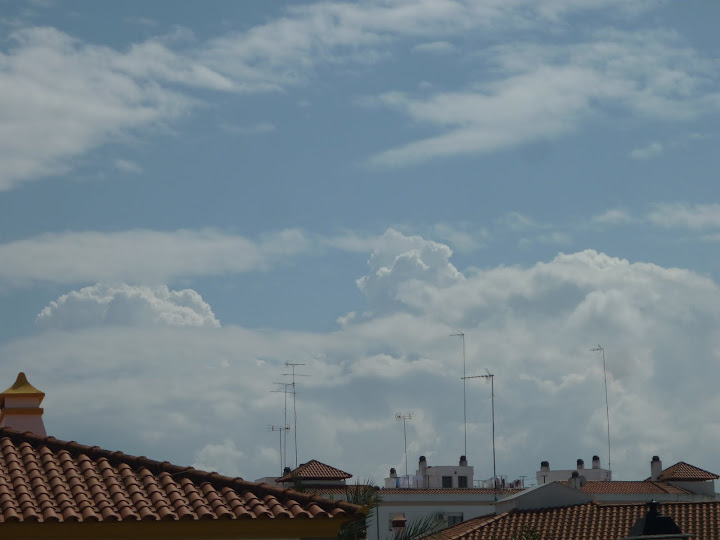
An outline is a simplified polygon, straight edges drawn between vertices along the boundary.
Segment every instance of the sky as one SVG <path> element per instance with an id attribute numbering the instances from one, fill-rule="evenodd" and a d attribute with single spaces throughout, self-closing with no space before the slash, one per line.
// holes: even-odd
<path id="1" fill-rule="evenodd" d="M 44 420 L 49 435 L 254 480 L 295 465 L 295 436 L 299 464 L 313 458 L 380 484 L 392 466 L 405 472 L 403 429 L 395 414 L 407 415 L 407 454 L 411 473 L 423 454 L 431 465 L 455 464 L 466 450 L 477 480 L 492 477 L 491 387 L 482 379 L 466 379 L 467 450 L 464 441 L 462 340 L 450 335 L 464 332 L 466 375 L 494 374 L 497 472 L 512 479 L 525 475 L 531 483 L 542 459 L 561 470 L 598 454 L 617 479 L 645 479 L 654 454 L 667 466 L 682 460 L 719 474 L 720 243 L 720 40 L 716 30 L 720 3 L 700 0 L 385 0 L 318 2 L 0 0 L 0 383 L 10 386 L 21 369 L 46 394 Z M 288 408 L 288 445 L 281 453 L 275 426 L 284 426 L 288 363 L 296 363 L 296 424 Z M 611 449 L 609 457 L 603 361 L 598 345 L 605 349 Z"/>

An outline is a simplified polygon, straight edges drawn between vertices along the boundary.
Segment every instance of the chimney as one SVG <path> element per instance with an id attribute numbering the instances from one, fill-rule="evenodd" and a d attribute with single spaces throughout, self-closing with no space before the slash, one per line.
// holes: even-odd
<path id="1" fill-rule="evenodd" d="M 397 537 L 403 534 L 405 530 L 407 520 L 401 513 L 392 518 L 391 524 L 392 524 L 393 537 Z"/>
<path id="2" fill-rule="evenodd" d="M 583 470 L 584 468 L 584 460 L 582 459 L 577 459 L 577 470 Z"/>
<path id="3" fill-rule="evenodd" d="M 45 394 L 30 384 L 24 373 L 20 371 L 14 384 L 9 388 L 0 394 L 0 427 L 7 427 L 26 432 L 31 432 L 42 437 L 47 436 L 42 418 L 43 410 L 39 406 L 43 399 Z"/>
<path id="4" fill-rule="evenodd" d="M 424 476 L 426 475 L 427 465 L 426 457 L 424 456 L 420 456 L 419 461 L 419 467 L 420 473 L 423 477 Z"/>
<path id="5" fill-rule="evenodd" d="M 395 468 L 391 468 L 390 471 L 390 478 L 397 478 L 397 473 Z"/>
<path id="6" fill-rule="evenodd" d="M 585 477 L 580 475 L 577 471 L 573 471 L 571 476 L 568 481 L 569 485 L 574 488 L 580 490 L 587 481 Z"/>
<path id="7" fill-rule="evenodd" d="M 651 480 L 657 482 L 662 473 L 662 463 L 659 456 L 653 456 L 651 463 Z"/>
<path id="8" fill-rule="evenodd" d="M 467 459 L 465 455 L 461 455 L 460 458 L 459 462 L 459 466 L 464 467 L 468 466 L 467 465 Z"/>
<path id="9" fill-rule="evenodd" d="M 595 469 L 600 469 L 600 460 L 599 456 L 595 455 L 594 455 L 592 459 L 592 468 Z"/>
<path id="10" fill-rule="evenodd" d="M 290 467 L 286 466 L 287 467 L 284 467 L 283 475 L 286 475 L 291 473 L 292 471 Z"/>
<path id="11" fill-rule="evenodd" d="M 543 472 L 547 472 L 550 471 L 549 461 L 542 461 L 541 464 L 540 470 Z"/>

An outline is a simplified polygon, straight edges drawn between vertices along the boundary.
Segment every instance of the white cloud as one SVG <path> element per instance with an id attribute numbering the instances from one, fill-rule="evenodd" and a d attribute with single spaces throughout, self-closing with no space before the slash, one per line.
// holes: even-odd
<path id="1" fill-rule="evenodd" d="M 593 216 L 591 219 L 591 224 L 614 225 L 626 224 L 634 221 L 633 217 L 626 211 L 621 209 L 609 209 L 601 214 Z"/>
<path id="2" fill-rule="evenodd" d="M 482 373 L 488 367 L 495 375 L 497 433 L 508 445 L 499 458 L 500 471 L 511 476 L 532 472 L 540 459 L 572 464 L 577 457 L 601 453 L 605 440 L 602 362 L 589 349 L 599 342 L 606 348 L 613 447 L 623 459 L 613 460 L 615 478 L 644 478 L 648 456 L 660 452 L 668 463 L 682 459 L 709 467 L 720 439 L 715 402 L 708 403 L 720 371 L 720 288 L 713 281 L 686 270 L 624 260 L 590 250 L 559 256 L 532 266 L 455 270 L 447 246 L 390 230 L 383 236 L 370 261 L 371 276 L 385 268 L 390 284 L 360 282 L 373 289 L 378 314 L 348 317 L 341 328 L 326 333 L 252 330 L 239 327 L 93 326 L 59 332 L 43 332 L 0 345 L 8 386 L 21 368 L 45 393 L 45 422 L 50 434 L 63 438 L 254 478 L 276 473 L 278 455 L 262 450 L 274 447 L 278 437 L 266 427 L 283 422 L 283 395 L 271 393 L 289 361 L 305 363 L 297 394 L 299 460 L 320 459 L 360 477 L 386 472 L 386 466 L 403 467 L 402 436 L 393 417 L 397 411 L 412 411 L 417 415 L 407 430 L 411 461 L 420 453 L 431 456 L 433 464 L 454 463 L 462 452 L 461 352 L 453 333 L 462 329 L 466 334 L 468 374 Z M 489 476 L 489 389 L 483 385 L 468 385 L 469 456 L 480 478 Z M 100 291 L 77 305 L 90 317 L 96 316 Z M 408 273 L 397 261 L 412 252 L 415 264 Z M 175 308 L 155 292 L 152 299 L 171 312 Z M 685 441 L 701 439 L 706 443 L 689 449 Z M 677 376 L 678 358 L 683 360 L 682 378 Z"/>
<path id="3" fill-rule="evenodd" d="M 311 243 L 301 231 L 286 230 L 264 236 L 257 241 L 211 229 L 199 230 L 182 230 L 169 232 L 139 229 L 112 233 L 84 232 L 50 233 L 28 239 L 0 244 L 0 283 L 23 285 L 35 282 L 50 282 L 68 284 L 103 281 L 112 282 L 158 283 L 182 276 L 218 275 L 267 269 L 311 248 Z"/>
<path id="4" fill-rule="evenodd" d="M 654 208 L 648 215 L 648 219 L 651 224 L 668 228 L 685 228 L 693 230 L 715 229 L 720 227 L 720 204 L 715 203 L 710 204 L 669 203 L 671 204 L 656 204 Z"/>
<path id="5" fill-rule="evenodd" d="M 218 127 L 224 131 L 231 134 L 246 135 L 270 133 L 276 130 L 276 126 L 272 123 L 268 122 L 263 122 L 251 125 L 239 125 L 223 123 Z"/>
<path id="6" fill-rule="evenodd" d="M 194 468 L 207 471 L 215 471 L 233 477 L 239 477 L 243 462 L 246 457 L 245 453 L 238 449 L 235 443 L 231 439 L 226 439 L 220 443 L 211 443 L 207 444 L 198 451 L 195 460 L 192 465 Z"/>
<path id="7" fill-rule="evenodd" d="M 220 75 L 204 67 L 187 61 L 168 49 L 160 39 L 135 45 L 124 53 L 102 46 L 85 44 L 54 28 L 25 28 L 10 33 L 11 47 L 5 54 L 0 53 L 0 158 L 4 163 L 0 177 L 0 191 L 11 189 L 21 182 L 64 173 L 72 167 L 72 159 L 111 141 L 117 141 L 138 130 L 158 127 L 188 112 L 194 100 L 170 87 L 170 83 L 224 90 L 233 85 Z"/>
<path id="8" fill-rule="evenodd" d="M 414 294 L 412 290 L 417 282 L 433 283 L 439 286 L 446 286 L 464 278 L 449 261 L 452 252 L 448 246 L 424 239 L 418 236 L 406 236 L 391 228 L 380 238 L 369 260 L 370 272 L 357 281 L 359 288 L 365 293 L 372 308 L 381 312 L 396 306 L 398 302 L 403 303 L 405 297 Z"/>
<path id="9" fill-rule="evenodd" d="M 547 244 L 558 244 L 567 245 L 572 243 L 572 238 L 570 234 L 560 231 L 551 232 L 539 235 L 537 239 L 539 242 Z"/>
<path id="10" fill-rule="evenodd" d="M 415 46 L 411 49 L 415 52 L 435 54 L 448 54 L 456 51 L 456 47 L 452 43 L 445 41 L 434 41 L 432 42 L 422 43 Z"/>
<path id="11" fill-rule="evenodd" d="M 477 251 L 486 245 L 491 236 L 488 230 L 484 228 L 473 228 L 466 224 L 452 225 L 445 223 L 437 223 L 432 228 L 432 234 L 440 239 L 448 241 L 454 248 L 457 252 L 469 253 Z"/>
<path id="12" fill-rule="evenodd" d="M 389 3 L 379 0 L 359 4 L 348 2 L 319 3 L 291 6 L 280 16 L 244 31 L 228 33 L 203 43 L 184 28 L 120 49 L 86 43 L 55 28 L 21 27 L 10 33 L 9 48 L 0 54 L 0 157 L 4 165 L 0 177 L 0 191 L 9 190 L 27 181 L 64 175 L 75 167 L 78 158 L 107 143 L 121 141 L 152 129 L 161 129 L 191 111 L 202 101 L 192 93 L 198 89 L 240 93 L 278 91 L 307 82 L 323 67 L 335 68 L 338 64 L 365 65 L 390 57 L 393 45 L 403 41 L 423 52 L 446 52 L 453 46 L 443 39 L 480 31 L 489 37 L 503 37 L 508 30 L 564 31 L 564 18 L 588 12 L 629 12 L 625 2 L 557 0 L 542 4 L 529 0 L 495 3 L 468 3 L 457 0 L 420 0 Z M 480 151 L 487 151 L 572 130 L 584 102 L 599 96 L 582 94 L 581 85 L 594 85 L 597 76 L 606 79 L 606 73 L 576 74 L 546 68 L 489 86 L 480 93 L 469 93 L 467 102 L 479 113 L 472 116 L 472 125 L 455 125 L 455 129 L 439 137 L 379 155 L 375 161 L 388 164 L 421 158 L 424 146 L 437 147 L 431 156 Z M 528 83 L 550 107 L 546 114 L 521 105 L 526 98 L 518 88 Z M 676 75 L 665 69 L 661 83 L 679 90 L 692 83 L 681 71 Z M 420 123 L 426 121 L 418 110 L 445 106 L 404 98 Z M 659 102 L 653 92 L 640 92 L 649 107 L 672 104 Z M 499 106 L 505 113 L 488 116 L 487 126 L 479 128 L 479 118 Z M 550 101 L 556 92 L 569 94 L 566 107 Z M 541 123 L 522 137 L 517 123 L 529 127 L 535 120 Z M 497 131 L 495 141 L 486 133 L 507 123 L 507 128 Z M 515 119 L 507 111 L 514 106 L 522 106 Z M 152 27 L 152 21 L 134 18 L 133 22 Z M 249 129 L 267 133 L 268 123 Z M 451 118 L 440 122 L 443 128 L 457 123 Z M 542 85 L 545 76 L 558 81 Z M 651 3 L 636 2 L 646 8 Z"/>
<path id="13" fill-rule="evenodd" d="M 61 329 L 70 330 L 105 325 L 118 325 L 144 327 L 169 326 L 219 327 L 220 323 L 215 317 L 210 307 L 195 290 L 169 290 L 167 286 L 152 287 L 123 285 L 113 286 L 99 284 L 65 294 L 49 304 L 38 314 L 37 321 L 38 326 L 44 329 Z"/>
<path id="14" fill-rule="evenodd" d="M 122 171 L 137 174 L 143 173 L 142 167 L 136 163 L 128 160 L 122 159 L 116 159 L 114 162 L 116 168 Z"/>
<path id="15" fill-rule="evenodd" d="M 660 31 L 634 32 L 607 31 L 596 34 L 591 41 L 572 45 L 550 46 L 529 43 L 497 46 L 483 52 L 494 79 L 480 82 L 465 91 L 443 92 L 427 97 L 417 97 L 401 92 L 388 92 L 373 99 L 365 98 L 363 103 L 374 103 L 405 115 L 424 129 L 428 126 L 437 130 L 438 134 L 386 150 L 372 157 L 371 163 L 384 166 L 400 166 L 440 157 L 493 152 L 530 142 L 556 138 L 575 131 L 594 116 L 606 114 L 608 108 L 620 108 L 627 114 L 667 121 L 685 121 L 720 112 L 720 95 L 709 81 L 720 81 L 720 73 L 712 59 L 705 58 L 679 40 L 677 36 Z M 639 151 L 638 157 L 658 151 L 654 147 Z"/>
<path id="16" fill-rule="evenodd" d="M 664 145 L 659 142 L 655 141 L 645 146 L 635 149 L 630 152 L 630 157 L 636 159 L 645 160 L 654 158 L 659 156 L 663 153 L 665 149 Z"/>

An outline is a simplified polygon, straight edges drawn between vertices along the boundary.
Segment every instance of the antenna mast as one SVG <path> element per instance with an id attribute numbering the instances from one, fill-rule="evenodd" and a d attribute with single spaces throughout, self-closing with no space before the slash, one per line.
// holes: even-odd
<path id="1" fill-rule="evenodd" d="M 283 432 L 290 428 L 287 426 L 277 426 L 273 425 L 268 427 L 268 431 L 272 432 L 277 431 L 279 432 L 280 458 L 280 476 L 282 476 L 284 471 L 283 467 L 282 446 L 282 436 Z"/>
<path id="2" fill-rule="evenodd" d="M 283 435 L 283 443 L 281 448 L 282 458 L 282 462 L 281 462 L 283 470 L 287 461 L 287 433 L 290 429 L 287 419 L 287 403 L 288 387 L 293 385 L 291 384 L 293 383 L 276 382 L 272 383 L 278 385 L 283 385 L 283 390 L 273 390 L 270 392 L 282 392 L 284 395 L 284 425 L 285 427 Z"/>
<path id="3" fill-rule="evenodd" d="M 464 454 L 467 458 L 467 425 L 466 402 L 466 365 L 465 342 L 465 334 L 462 332 L 460 332 L 455 334 L 451 334 L 451 337 L 461 337 L 462 341 L 463 376 L 462 378 L 463 382 L 463 409 L 464 431 Z"/>
<path id="4" fill-rule="evenodd" d="M 496 462 L 495 439 L 495 426 L 494 403 L 494 374 L 492 374 L 488 371 L 485 375 L 469 376 L 464 378 L 470 379 L 479 378 L 483 378 L 490 381 L 491 385 L 492 420 L 492 444 L 493 466 L 493 480 L 495 495 L 495 501 L 497 501 L 498 495 L 498 482 L 496 470 Z"/>
<path id="5" fill-rule="evenodd" d="M 608 453 L 608 470 L 612 472 L 611 464 L 610 439 L 610 426 L 609 415 L 608 394 L 607 379 L 605 357 L 605 350 L 600 344 L 596 348 L 592 348 L 591 351 L 593 352 L 602 351 L 603 367 L 604 377 L 605 395 L 606 407 L 607 429 Z"/>
<path id="6" fill-rule="evenodd" d="M 294 435 L 295 463 L 295 468 L 298 468 L 298 457 L 297 434 L 297 421 L 296 398 L 296 387 L 295 376 L 307 376 L 309 375 L 296 374 L 295 369 L 298 366 L 304 366 L 304 363 L 296 363 L 286 362 L 285 365 L 291 367 L 292 373 L 284 373 L 283 376 L 292 376 L 292 382 L 289 384 L 292 386 L 293 404 L 293 411 L 294 421 L 293 425 Z"/>
<path id="7" fill-rule="evenodd" d="M 405 466 L 406 472 L 405 476 L 408 482 L 408 488 L 409 486 L 408 463 L 407 447 L 406 426 L 406 420 L 412 420 L 412 413 L 404 414 L 400 413 L 396 413 L 395 417 L 398 422 L 402 420 L 403 426 L 404 439 L 405 459 Z"/>

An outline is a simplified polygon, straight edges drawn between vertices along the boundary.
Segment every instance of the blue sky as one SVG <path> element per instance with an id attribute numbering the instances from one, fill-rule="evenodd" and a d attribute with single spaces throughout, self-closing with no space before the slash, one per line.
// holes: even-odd
<path id="1" fill-rule="evenodd" d="M 432 464 L 454 463 L 463 451 L 460 344 L 448 334 L 466 332 L 468 373 L 496 373 L 500 473 L 510 476 L 532 475 L 542 459 L 562 468 L 598 453 L 607 460 L 601 358 L 588 350 L 600 342 L 607 350 L 615 478 L 645 478 L 651 455 L 720 471 L 713 449 L 720 443 L 715 379 L 720 359 L 720 266 L 716 255 L 720 232 L 718 117 L 720 113 L 720 42 L 715 28 L 720 6 L 713 2 L 578 0 L 299 2 L 37 2 L 0 1 L 0 367 L 9 387 L 20 368 L 46 393 L 46 426 L 54 436 L 253 478 L 273 474 L 279 466 L 275 437 L 266 428 L 282 421 L 282 395 L 271 393 L 289 361 L 307 364 L 298 389 L 300 461 L 319 459 L 359 476 L 385 477 L 390 466 L 404 469 L 402 435 L 394 413 L 413 411 L 408 436 L 410 460 L 424 453 Z M 473 382 L 468 394 L 468 455 L 480 478 L 489 477 L 489 389 Z"/>

